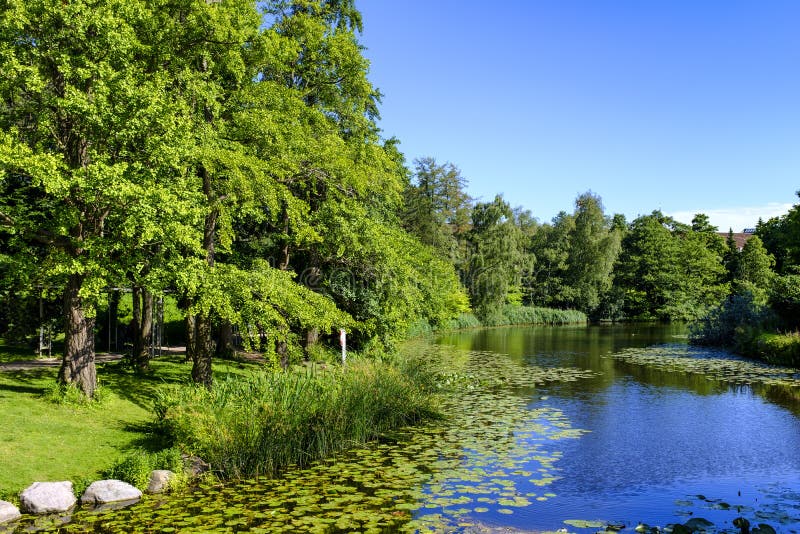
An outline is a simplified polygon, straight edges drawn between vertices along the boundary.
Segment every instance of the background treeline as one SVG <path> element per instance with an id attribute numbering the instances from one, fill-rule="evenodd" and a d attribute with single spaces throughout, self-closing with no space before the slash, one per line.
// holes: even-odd
<path id="1" fill-rule="evenodd" d="M 730 250 L 700 214 L 690 227 L 656 212 L 627 223 L 622 215 L 606 216 L 599 197 L 589 192 L 578 197 L 573 210 L 541 225 L 531 213 L 511 206 L 502 197 L 476 202 L 466 194 L 466 181 L 455 166 L 424 158 L 407 165 L 395 139 L 382 139 L 377 125 L 380 93 L 368 80 L 368 65 L 357 38 L 363 21 L 352 0 L 175 0 L 34 1 L 4 0 L 0 25 L 0 319 L 3 336 L 28 335 L 43 322 L 63 325 L 64 346 L 60 380 L 92 395 L 96 385 L 94 350 L 99 311 L 117 317 L 121 287 L 131 291 L 129 337 L 134 366 L 147 370 L 156 301 L 166 293 L 182 319 L 194 382 L 210 384 L 212 357 L 231 353 L 234 341 L 266 353 L 284 365 L 317 351 L 320 342 L 335 343 L 337 329 L 346 328 L 351 346 L 363 352 L 384 350 L 411 333 L 439 328 L 536 320 L 557 323 L 593 319 L 688 319 L 698 317 L 730 292 L 737 275 Z M 769 246 L 780 247 L 778 223 L 762 229 Z M 791 266 L 793 252 L 776 252 L 782 269 Z M 525 310 L 520 305 L 572 311 Z"/>
<path id="2" fill-rule="evenodd" d="M 590 192 L 577 196 L 572 213 L 562 211 L 548 223 L 541 223 L 527 210 L 512 207 L 499 195 L 489 202 L 473 202 L 465 192 L 466 181 L 452 164 L 439 165 L 431 158 L 415 161 L 415 172 L 405 195 L 404 227 L 453 264 L 469 296 L 473 311 L 484 324 L 503 324 L 509 306 L 519 305 L 576 310 L 595 320 L 688 320 L 697 318 L 729 293 L 732 281 L 739 276 L 731 259 L 739 256 L 735 244 L 728 244 L 704 214 L 698 214 L 689 226 L 656 211 L 628 223 L 622 215 L 606 216 L 600 197 Z"/>
<path id="3" fill-rule="evenodd" d="M 800 366 L 800 247 L 800 205 L 794 205 L 786 215 L 759 222 L 756 228 L 756 235 L 747 241 L 739 254 L 735 253 L 735 246 L 730 242 L 724 258 L 729 274 L 730 289 L 725 299 L 692 325 L 692 339 L 694 343 L 725 346 L 743 354 L 786 365 Z"/>

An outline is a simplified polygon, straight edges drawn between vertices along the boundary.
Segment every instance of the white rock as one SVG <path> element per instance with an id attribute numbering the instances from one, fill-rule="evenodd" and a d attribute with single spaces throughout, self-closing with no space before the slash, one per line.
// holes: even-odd
<path id="1" fill-rule="evenodd" d="M 0 501 L 0 524 L 15 520 L 21 516 L 20 510 L 16 506 L 9 502 L 5 501 Z"/>
<path id="2" fill-rule="evenodd" d="M 123 501 L 131 501 L 140 499 L 142 495 L 141 491 L 135 487 L 125 482 L 117 480 L 100 480 L 92 483 L 81 496 L 81 504 L 102 504 Z"/>
<path id="3" fill-rule="evenodd" d="M 60 482 L 36 482 L 24 490 L 20 495 L 21 508 L 23 511 L 35 514 L 43 514 L 69 511 L 76 503 L 76 498 L 74 494 L 72 482 L 68 481 L 62 481 Z"/>
<path id="4" fill-rule="evenodd" d="M 149 484 L 147 490 L 148 493 L 160 493 L 168 489 L 170 481 L 175 477 L 175 473 L 169 470 L 155 470 L 151 472 Z"/>

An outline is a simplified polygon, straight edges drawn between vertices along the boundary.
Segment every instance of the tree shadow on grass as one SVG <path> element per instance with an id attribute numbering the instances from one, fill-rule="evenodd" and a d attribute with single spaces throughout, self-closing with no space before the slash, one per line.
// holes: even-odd
<path id="1" fill-rule="evenodd" d="M 104 364 L 98 367 L 98 372 L 103 388 L 107 389 L 121 398 L 129 401 L 148 411 L 152 410 L 153 403 L 159 390 L 168 385 L 185 383 L 189 383 L 190 369 L 180 358 L 169 357 L 159 361 L 154 361 L 150 371 L 143 374 L 134 373 L 123 361 Z"/>
<path id="2" fill-rule="evenodd" d="M 56 370 L 52 369 L 45 369 L 27 370 L 4 372 L 0 375 L 0 392 L 19 393 L 37 395 L 43 395 L 51 385 L 55 383 L 56 377 Z"/>

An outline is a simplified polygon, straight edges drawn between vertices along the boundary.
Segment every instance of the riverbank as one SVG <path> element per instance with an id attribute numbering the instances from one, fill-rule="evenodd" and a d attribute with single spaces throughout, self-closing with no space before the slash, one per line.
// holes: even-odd
<path id="1" fill-rule="evenodd" d="M 0 408 L 7 431 L 0 445 L 3 468 L 0 472 L 0 500 L 17 501 L 19 491 L 35 481 L 71 480 L 79 492 L 92 480 L 110 474 L 139 486 L 137 476 L 150 467 L 139 461 L 168 446 L 208 459 L 214 474 L 223 478 L 276 473 L 290 465 L 302 465 L 365 442 L 393 428 L 438 417 L 431 374 L 412 362 L 350 361 L 346 369 L 330 366 L 299 367 L 284 373 L 265 369 L 262 362 L 240 362 L 217 360 L 214 364 L 215 386 L 210 392 L 187 383 L 190 366 L 181 355 L 170 355 L 151 361 L 152 373 L 141 377 L 131 374 L 120 361 L 97 365 L 101 385 L 98 401 L 84 403 L 77 397 L 59 395 L 55 387 L 57 366 L 0 372 Z"/>

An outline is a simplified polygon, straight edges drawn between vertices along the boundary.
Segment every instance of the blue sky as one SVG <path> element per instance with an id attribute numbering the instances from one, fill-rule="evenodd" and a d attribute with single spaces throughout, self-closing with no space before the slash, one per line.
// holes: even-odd
<path id="1" fill-rule="evenodd" d="M 545 223 L 561 210 L 572 211 L 575 196 L 589 189 L 602 197 L 607 213 L 624 213 L 629 220 L 657 209 L 688 222 L 695 212 L 706 212 L 721 230 L 755 225 L 757 219 L 782 213 L 798 200 L 795 193 L 800 187 L 800 2 L 768 0 L 508 0 L 501 2 L 462 0 L 361 0 L 357 5 L 364 17 L 364 33 L 359 37 L 371 62 L 370 79 L 384 94 L 380 124 L 385 137 L 397 136 L 408 161 L 425 155 L 456 164 L 469 181 L 469 194 L 487 201 L 500 192 L 513 206 L 522 205 Z"/>

